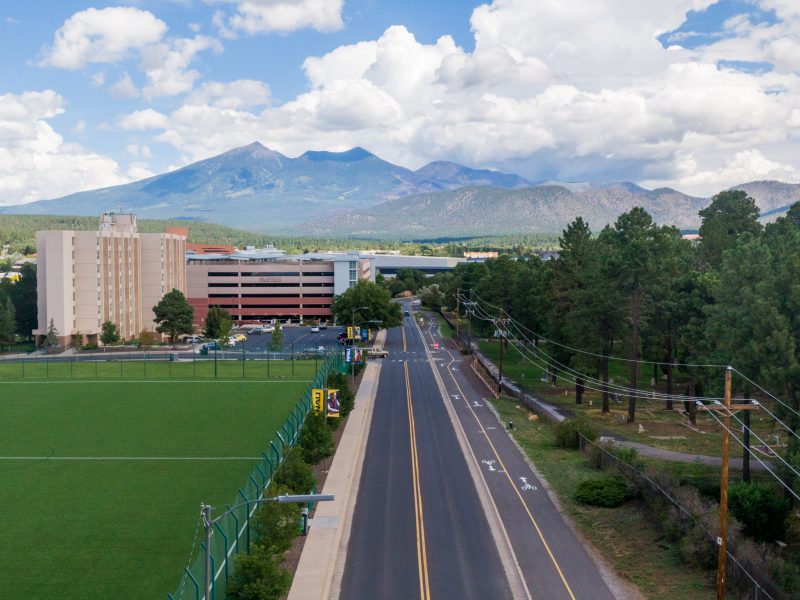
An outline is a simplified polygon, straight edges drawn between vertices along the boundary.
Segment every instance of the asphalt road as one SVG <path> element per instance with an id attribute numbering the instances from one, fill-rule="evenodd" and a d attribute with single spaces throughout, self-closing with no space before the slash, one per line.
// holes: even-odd
<path id="1" fill-rule="evenodd" d="M 406 318 L 403 327 L 389 330 L 386 347 L 391 357 L 384 359 L 362 473 L 340 597 L 357 600 L 422 598 L 483 599 L 504 599 L 512 596 L 489 526 L 425 352 L 423 339 L 410 318 Z"/>
<path id="2" fill-rule="evenodd" d="M 524 456 L 513 442 L 487 403 L 490 391 L 471 369 L 466 358 L 440 337 L 436 319 L 426 319 L 424 334 L 432 357 L 458 419 L 465 433 L 506 531 L 530 595 L 534 598 L 610 600 L 614 597 L 580 541 L 566 524 Z M 440 349 L 433 349 L 437 342 Z"/>

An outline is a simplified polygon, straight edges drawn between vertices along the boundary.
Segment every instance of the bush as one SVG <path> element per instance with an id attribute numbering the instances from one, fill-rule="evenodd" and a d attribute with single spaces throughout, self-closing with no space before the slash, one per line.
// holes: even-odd
<path id="1" fill-rule="evenodd" d="M 259 543 L 266 547 L 274 554 L 281 554 L 290 548 L 292 541 L 298 536 L 301 513 L 301 504 L 268 502 L 260 505 L 256 512 L 253 520 L 255 533 Z M 277 496 L 292 493 L 287 487 L 272 484 L 268 489 L 267 496 Z"/>
<path id="2" fill-rule="evenodd" d="M 779 539 L 783 539 L 786 531 L 785 524 L 791 507 L 789 501 L 779 496 L 775 490 L 767 485 L 752 483 L 739 483 L 731 485 L 729 494 L 731 514 L 743 525 L 743 532 L 747 535 L 758 541 L 772 542 Z"/>
<path id="3" fill-rule="evenodd" d="M 301 494 L 305 494 L 310 492 L 314 489 L 315 483 L 315 478 L 312 468 L 303 459 L 300 452 L 293 451 L 288 454 L 283 463 L 278 469 L 273 479 L 273 483 L 277 486 L 284 486 L 289 489 L 292 493 Z"/>
<path id="4" fill-rule="evenodd" d="M 282 557 L 274 555 L 267 546 L 260 544 L 252 544 L 249 554 L 242 554 L 235 558 L 233 573 L 227 587 L 225 597 L 234 600 L 277 600 L 283 596 L 290 587 L 292 578 L 291 574 L 279 566 Z"/>
<path id="5" fill-rule="evenodd" d="M 339 389 L 340 413 L 342 418 L 346 417 L 353 410 L 355 397 L 353 392 L 350 387 L 350 380 L 348 375 L 337 371 L 333 371 L 328 375 L 327 386 L 334 389 Z M 338 427 L 338 423 L 331 423 L 334 429 Z M 329 421 L 336 421 L 334 418 Z"/>
<path id="6" fill-rule="evenodd" d="M 610 508 L 619 506 L 626 500 L 626 487 L 622 479 L 616 476 L 606 476 L 601 478 L 585 480 L 579 484 L 575 493 L 576 500 L 588 505 Z"/>
<path id="7" fill-rule="evenodd" d="M 303 460 L 309 464 L 317 464 L 323 459 L 332 455 L 334 451 L 334 444 L 331 429 L 326 422 L 328 420 L 324 414 L 309 414 L 306 418 L 302 429 L 299 436 L 298 444 Z M 329 419 L 333 421 L 338 419 Z"/>
<path id="8" fill-rule="evenodd" d="M 555 433 L 556 443 L 559 447 L 575 449 L 579 448 L 579 442 L 578 433 L 582 434 L 583 436 L 592 441 L 597 439 L 598 433 L 595 427 L 590 423 L 583 419 L 566 419 L 555 426 Z"/>

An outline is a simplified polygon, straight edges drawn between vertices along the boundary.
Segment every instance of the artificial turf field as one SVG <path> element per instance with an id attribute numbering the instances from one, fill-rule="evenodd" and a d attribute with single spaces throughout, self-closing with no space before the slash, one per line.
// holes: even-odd
<path id="1" fill-rule="evenodd" d="M 256 461 L 310 383 L 310 376 L 304 381 L 100 381 L 0 382 L 0 529 L 4 541 L 0 548 L 0 599 L 163 599 L 175 589 L 191 552 L 201 501 L 220 507 L 234 500 L 237 488 L 243 486 Z"/>

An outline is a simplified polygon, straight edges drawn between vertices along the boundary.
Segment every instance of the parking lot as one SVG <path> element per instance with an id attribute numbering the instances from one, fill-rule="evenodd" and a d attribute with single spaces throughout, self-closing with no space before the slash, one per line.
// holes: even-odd
<path id="1" fill-rule="evenodd" d="M 321 347 L 327 348 L 337 346 L 337 335 L 343 331 L 344 327 L 330 327 L 321 330 L 317 333 L 311 333 L 311 326 L 282 326 L 282 343 L 281 352 L 302 352 Z M 249 352 L 266 352 L 269 348 L 272 337 L 271 333 L 248 335 L 248 339 L 244 342 L 245 350 Z M 238 343 L 233 348 L 241 351 L 242 344 Z"/>

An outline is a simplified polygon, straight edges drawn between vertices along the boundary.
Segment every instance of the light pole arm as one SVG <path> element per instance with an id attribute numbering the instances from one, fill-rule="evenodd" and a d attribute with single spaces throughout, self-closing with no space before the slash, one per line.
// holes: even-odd
<path id="1" fill-rule="evenodd" d="M 244 506 L 248 506 L 254 504 L 261 504 L 270 502 L 283 503 L 301 503 L 325 501 L 332 501 L 336 498 L 334 494 L 307 494 L 305 495 L 285 495 L 267 498 L 263 498 L 241 502 L 227 508 L 227 510 L 215 518 L 207 522 L 209 526 L 214 524 L 224 517 L 231 513 L 238 508 Z"/>

